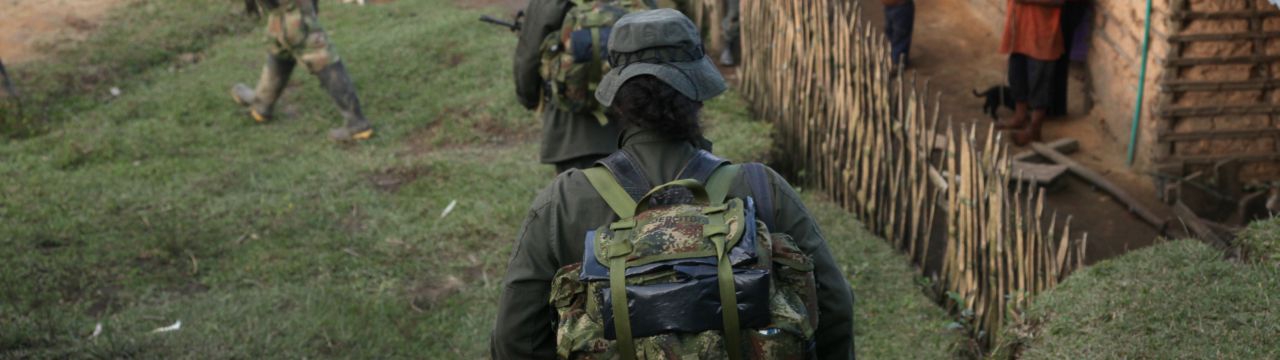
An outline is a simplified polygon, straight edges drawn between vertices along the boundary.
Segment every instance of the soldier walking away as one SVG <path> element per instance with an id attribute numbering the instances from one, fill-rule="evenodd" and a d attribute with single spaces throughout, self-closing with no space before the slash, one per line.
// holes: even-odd
<path id="1" fill-rule="evenodd" d="M 722 66 L 736 66 L 741 53 L 740 34 L 740 0 L 721 0 L 725 8 L 725 14 L 721 24 L 721 34 L 724 48 L 721 52 L 719 60 Z"/>
<path id="2" fill-rule="evenodd" d="M 261 123 L 270 120 L 273 115 L 273 108 L 280 97 L 297 62 L 301 61 L 311 73 L 319 79 L 322 86 L 332 98 L 345 120 L 345 126 L 330 130 L 329 137 L 336 141 L 364 140 L 372 137 L 374 130 L 369 120 L 364 117 L 355 88 L 342 62 L 317 19 L 318 7 L 317 0 L 254 0 L 261 14 L 268 16 L 268 28 L 269 42 L 267 59 L 257 85 L 254 89 L 240 82 L 231 88 L 231 94 L 236 103 L 247 108 L 254 121 Z"/>
<path id="3" fill-rule="evenodd" d="M 618 124 L 607 120 L 599 106 L 590 95 L 601 75 L 607 71 L 607 64 L 603 60 L 609 31 L 614 21 L 629 11 L 654 8 L 658 5 L 652 0 L 531 0 L 524 12 L 514 59 L 514 75 L 517 98 L 524 107 L 531 110 L 540 108 L 543 122 L 540 161 L 545 164 L 554 164 L 557 173 L 570 169 L 589 167 L 597 160 L 617 150 Z"/>
<path id="4" fill-rule="evenodd" d="M 492 359 L 638 358 L 685 359 L 790 358 L 853 359 L 853 295 L 817 224 L 794 189 L 777 173 L 762 164 L 730 164 L 699 146 L 704 141 L 699 115 L 704 102 L 726 91 L 725 82 L 705 51 L 693 22 L 673 9 L 628 13 L 612 30 L 607 61 L 613 66 L 593 93 L 615 123 L 621 125 L 620 150 L 585 170 L 571 169 L 562 173 L 536 197 L 521 227 L 504 281 L 491 341 Z"/>

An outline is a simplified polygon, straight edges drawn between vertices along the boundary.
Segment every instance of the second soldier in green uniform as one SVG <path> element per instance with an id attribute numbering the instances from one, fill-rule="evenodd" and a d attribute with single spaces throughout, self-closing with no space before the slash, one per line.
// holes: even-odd
<path id="1" fill-rule="evenodd" d="M 557 174 L 569 169 L 589 168 L 597 160 L 617 150 L 618 124 L 604 121 L 590 95 L 590 87 L 597 83 L 604 72 L 598 65 L 573 64 L 571 60 L 560 60 L 572 51 L 567 49 L 575 34 L 586 35 L 594 31 L 595 36 L 582 36 L 586 41 L 582 46 L 602 45 L 600 32 L 628 10 L 655 8 L 654 0 L 530 0 L 520 30 L 520 40 L 516 46 L 515 66 L 516 80 L 516 97 L 526 109 L 541 109 L 543 113 L 543 139 L 539 160 L 545 164 L 555 164 Z M 580 16 L 604 20 L 602 26 L 587 28 L 575 28 L 575 24 L 565 24 Z M 580 68 L 590 70 L 586 77 L 566 78 L 566 73 L 581 72 Z M 560 87 L 565 84 L 577 87 L 575 91 L 567 91 Z M 582 109 L 572 109 L 571 102 L 577 102 Z"/>

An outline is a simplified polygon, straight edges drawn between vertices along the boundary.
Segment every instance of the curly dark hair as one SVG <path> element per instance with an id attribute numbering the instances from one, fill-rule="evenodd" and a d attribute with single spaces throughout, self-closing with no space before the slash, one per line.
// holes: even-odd
<path id="1" fill-rule="evenodd" d="M 702 103 L 691 99 L 656 77 L 648 75 L 641 75 L 628 80 L 617 90 L 611 106 L 608 110 L 611 118 L 620 120 L 624 126 L 635 126 L 656 131 L 674 140 L 696 140 L 702 138 L 702 128 L 700 118 Z"/>

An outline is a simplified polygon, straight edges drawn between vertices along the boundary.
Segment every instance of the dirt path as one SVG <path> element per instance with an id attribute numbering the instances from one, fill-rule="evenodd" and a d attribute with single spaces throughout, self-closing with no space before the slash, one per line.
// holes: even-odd
<path id="1" fill-rule="evenodd" d="M 989 23 L 1004 20 L 982 18 L 962 0 L 916 0 L 916 16 L 910 67 L 923 79 L 930 79 L 929 88 L 933 94 L 942 93 L 941 108 L 943 115 L 952 117 L 952 125 L 979 124 L 984 130 L 992 120 L 981 111 L 982 100 L 972 96 L 970 92 L 1006 82 L 1006 56 L 997 52 L 1001 35 L 991 30 Z M 1158 233 L 1128 213 L 1127 209 L 1081 180 L 1069 177 L 1063 187 L 1049 193 L 1049 205 L 1061 213 L 1072 215 L 1072 232 L 1085 231 L 1089 233 L 1088 258 L 1090 263 L 1154 243 Z M 1099 120 L 1088 114 L 1078 72 L 1072 72 L 1069 116 L 1047 122 L 1043 131 L 1046 140 L 1068 137 L 1077 139 L 1081 143 L 1080 151 L 1072 155 L 1073 159 L 1104 175 L 1150 207 L 1161 208 L 1153 187 L 1144 175 L 1134 172 L 1124 165 L 1125 150 L 1122 143 L 1105 136 Z M 879 0 L 860 0 L 870 21 L 883 27 L 883 7 Z M 1011 116 L 1011 110 L 1001 109 L 1002 118 Z M 1028 150 L 1010 144 L 1013 151 Z M 1161 216 L 1172 215 L 1155 210 Z"/>
<path id="2" fill-rule="evenodd" d="M 61 41 L 74 41 L 83 40 L 97 28 L 110 9 L 123 4 L 128 0 L 0 0 L 0 58 L 8 64 L 14 64 L 34 60 L 40 57 L 42 50 Z"/>

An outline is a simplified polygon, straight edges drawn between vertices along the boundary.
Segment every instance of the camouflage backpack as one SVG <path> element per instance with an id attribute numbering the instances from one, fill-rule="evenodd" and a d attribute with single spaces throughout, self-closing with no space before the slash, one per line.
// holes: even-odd
<path id="1" fill-rule="evenodd" d="M 586 233 L 583 262 L 562 267 L 553 279 L 550 303 L 558 313 L 556 340 L 558 357 L 566 359 L 801 359 L 814 357 L 813 341 L 818 315 L 812 260 L 785 234 L 768 232 L 772 209 L 765 169 L 761 164 L 730 165 L 702 150 L 681 172 L 681 179 L 650 189 L 625 151 L 619 151 L 584 173 L 620 219 Z M 753 197 L 725 199 L 731 181 L 744 170 L 754 193 L 762 200 L 759 205 Z"/>
<path id="2" fill-rule="evenodd" d="M 549 33 L 541 45 L 541 75 L 546 83 L 546 95 L 560 109 L 581 114 L 592 114 L 604 125 L 607 121 L 603 115 L 603 110 L 594 97 L 596 87 L 605 73 L 611 70 L 607 61 L 609 36 L 614 22 L 631 11 L 656 8 L 655 3 L 651 0 L 571 0 L 573 7 L 566 13 L 560 31 Z"/>

